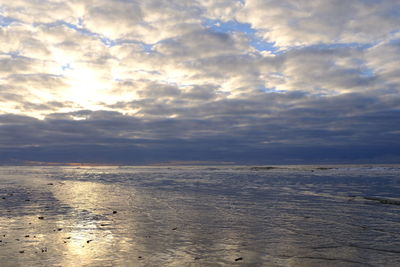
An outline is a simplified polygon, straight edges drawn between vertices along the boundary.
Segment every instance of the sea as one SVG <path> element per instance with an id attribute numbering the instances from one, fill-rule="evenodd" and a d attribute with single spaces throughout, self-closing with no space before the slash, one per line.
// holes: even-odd
<path id="1" fill-rule="evenodd" d="M 43 166 L 0 166 L 0 267 L 15 266 L 400 266 L 400 165 L 342 165 L 230 166 Z"/>

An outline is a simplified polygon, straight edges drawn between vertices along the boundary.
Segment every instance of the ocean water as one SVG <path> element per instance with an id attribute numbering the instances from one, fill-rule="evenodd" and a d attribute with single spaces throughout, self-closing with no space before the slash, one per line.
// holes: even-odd
<path id="1" fill-rule="evenodd" d="M 0 266 L 355 266 L 400 266 L 400 165 L 374 166 L 344 166 L 290 166 L 256 167 L 243 166 L 157 167 L 0 167 Z"/>

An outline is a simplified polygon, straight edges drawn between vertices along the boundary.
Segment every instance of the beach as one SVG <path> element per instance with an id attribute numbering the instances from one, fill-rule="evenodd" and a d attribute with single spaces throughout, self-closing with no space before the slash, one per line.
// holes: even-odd
<path id="1" fill-rule="evenodd" d="M 400 266 L 400 166 L 346 166 L 335 166 L 206 166 L 118 167 L 34 166 L 0 166 L 0 266 Z"/>

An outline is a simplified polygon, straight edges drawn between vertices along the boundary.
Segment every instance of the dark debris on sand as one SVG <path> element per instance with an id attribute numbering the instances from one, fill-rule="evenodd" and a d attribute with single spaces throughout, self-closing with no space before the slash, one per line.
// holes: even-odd
<path id="1" fill-rule="evenodd" d="M 374 201 L 379 202 L 383 204 L 400 205 L 400 201 L 391 199 L 380 198 L 376 197 L 364 197 L 364 199 Z"/>
<path id="2" fill-rule="evenodd" d="M 257 166 L 255 167 L 251 167 L 250 170 L 255 171 L 264 170 L 268 170 L 277 169 L 276 167 L 266 166 Z"/>

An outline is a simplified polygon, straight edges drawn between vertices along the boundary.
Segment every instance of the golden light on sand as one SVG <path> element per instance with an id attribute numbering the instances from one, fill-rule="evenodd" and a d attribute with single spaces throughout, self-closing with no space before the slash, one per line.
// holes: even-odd
<path id="1" fill-rule="evenodd" d="M 143 249 L 140 244 L 136 242 L 132 235 L 125 235 L 125 233 L 137 231 L 136 219 L 134 213 L 130 213 L 126 218 L 124 212 L 118 209 L 116 205 L 120 205 L 120 194 L 128 198 L 133 197 L 132 192 L 116 186 L 112 186 L 113 190 L 110 190 L 110 185 L 99 183 L 95 179 L 103 173 L 102 168 L 99 167 L 94 170 L 88 167 L 81 167 L 81 169 L 70 168 L 68 171 L 72 175 L 78 174 L 85 176 L 92 177 L 93 182 L 83 181 L 64 181 L 62 185 L 58 186 L 52 186 L 54 196 L 61 204 L 73 208 L 73 212 L 67 221 L 64 217 L 62 231 L 55 233 L 60 235 L 59 242 L 63 244 L 63 249 L 65 257 L 62 258 L 62 266 L 89 266 L 96 265 L 97 260 L 107 258 L 111 263 L 117 259 L 109 254 L 115 250 L 130 255 L 129 251 L 135 251 Z M 121 219 L 129 218 L 129 224 L 121 224 Z M 118 213 L 114 213 L 114 210 L 118 210 Z"/>
<path id="2" fill-rule="evenodd" d="M 75 207 L 78 212 L 69 222 L 70 231 L 67 236 L 63 236 L 65 250 L 70 257 L 63 258 L 65 262 L 62 266 L 74 266 L 82 264 L 93 264 L 98 257 L 103 257 L 107 254 L 114 239 L 113 234 L 110 230 L 105 229 L 101 229 L 101 218 L 105 217 L 104 213 L 111 212 L 107 208 L 108 204 L 103 191 L 104 187 L 100 184 L 88 182 L 77 183 L 72 182 L 64 184 L 61 191 L 55 190 L 55 196 L 62 202 L 71 207 Z M 102 207 L 99 211 L 98 207 Z"/>

